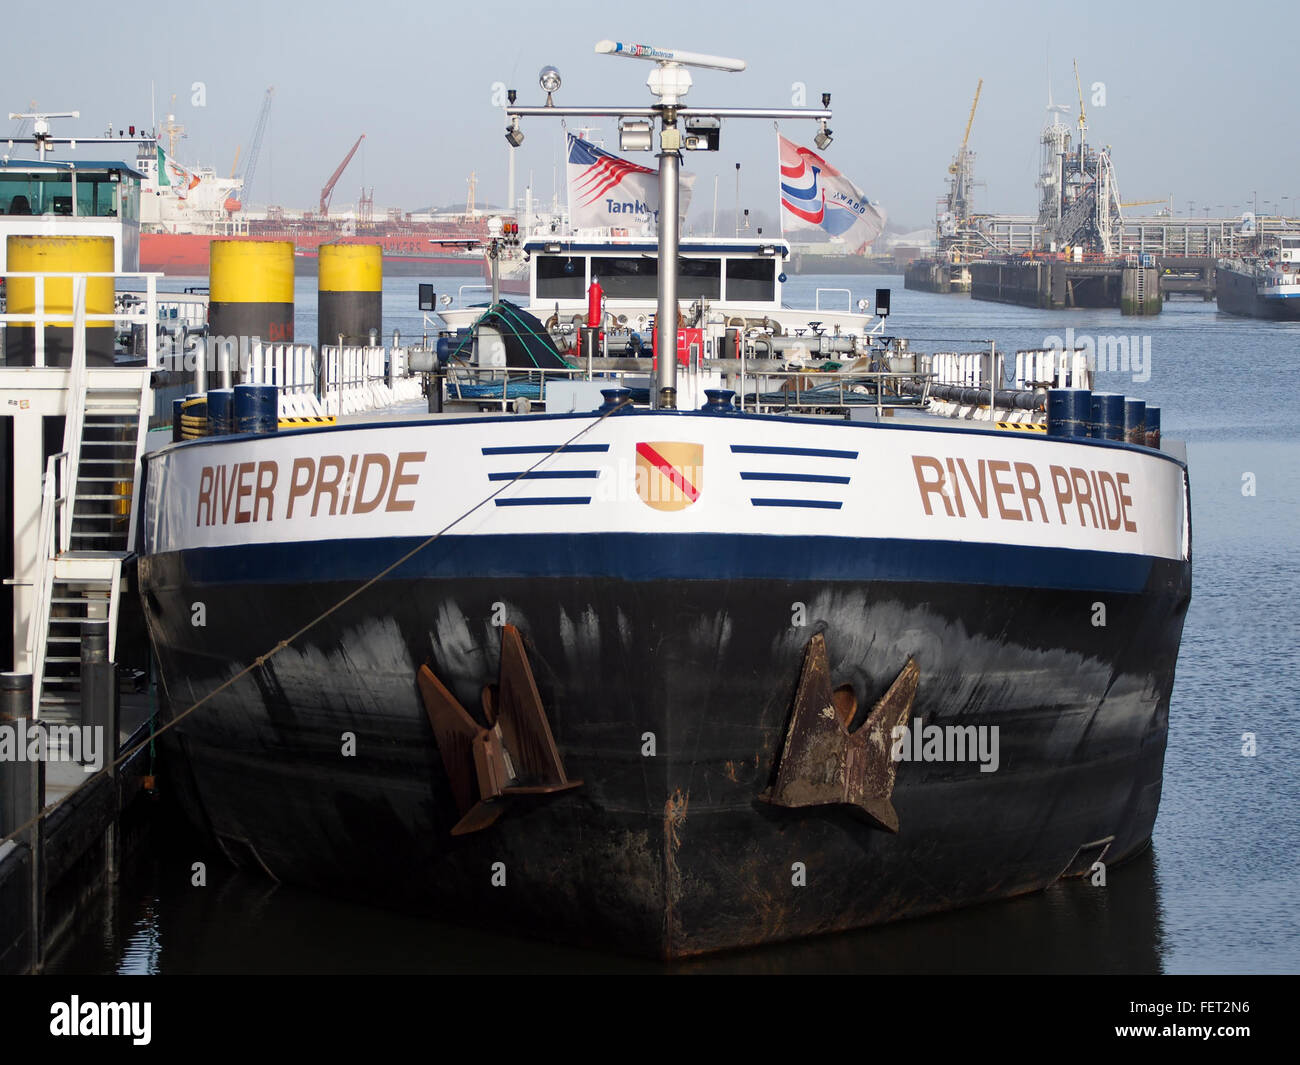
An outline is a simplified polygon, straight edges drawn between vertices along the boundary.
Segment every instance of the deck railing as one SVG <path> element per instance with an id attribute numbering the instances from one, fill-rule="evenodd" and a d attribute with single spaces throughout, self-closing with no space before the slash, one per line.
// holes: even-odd
<path id="1" fill-rule="evenodd" d="M 84 327 L 107 324 L 121 330 L 140 320 L 138 312 L 117 307 L 110 313 L 89 313 L 85 308 L 85 290 L 89 280 L 99 278 L 113 279 L 115 283 L 131 280 L 144 281 L 145 319 L 152 324 L 158 319 L 157 281 L 161 274 L 140 272 L 38 272 L 5 271 L 7 285 L 16 279 L 32 279 L 34 283 L 34 310 L 20 313 L 9 311 L 0 315 L 0 324 L 6 326 L 34 326 L 34 364 L 19 369 L 48 368 L 46 353 L 46 327 L 52 325 L 72 326 L 75 331 L 84 331 Z M 46 292 L 49 282 L 64 279 L 71 280 L 74 296 L 72 309 L 67 312 L 47 310 Z M 150 327 L 146 332 L 146 365 L 153 369 L 159 367 L 158 330 Z M 80 290 L 81 319 L 84 325 L 78 326 L 77 294 Z"/>

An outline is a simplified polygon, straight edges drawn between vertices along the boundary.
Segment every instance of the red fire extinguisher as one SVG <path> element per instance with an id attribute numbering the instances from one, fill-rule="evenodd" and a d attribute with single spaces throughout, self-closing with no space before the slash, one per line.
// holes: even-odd
<path id="1" fill-rule="evenodd" d="M 599 331 L 603 321 L 603 289 L 594 277 L 588 291 L 588 305 L 586 323 L 587 327 L 597 329 L 596 340 L 598 345 L 602 337 Z"/>

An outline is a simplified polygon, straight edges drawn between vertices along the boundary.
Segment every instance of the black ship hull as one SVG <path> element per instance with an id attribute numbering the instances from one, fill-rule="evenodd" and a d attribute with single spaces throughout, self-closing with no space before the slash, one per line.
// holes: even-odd
<path id="1" fill-rule="evenodd" d="M 668 958 L 867 925 L 1030 892 L 1135 854 L 1147 844 L 1156 817 L 1176 656 L 1190 591 L 1190 562 L 1114 555 L 1091 572 L 1047 558 L 1018 583 L 977 545 L 938 544 L 923 563 L 888 543 L 827 537 L 794 546 L 808 579 L 790 580 L 778 562 L 762 577 L 746 537 L 721 537 L 705 545 L 644 536 L 632 545 L 597 536 L 534 537 L 483 546 L 470 537 L 441 540 L 190 715 L 167 735 L 182 764 L 175 780 L 191 811 L 235 860 L 261 866 L 277 878 L 360 899 Z M 330 541 L 279 548 L 198 550 L 151 555 L 140 562 L 145 609 L 171 713 L 182 711 L 356 588 L 357 581 L 414 544 Z M 911 656 L 921 671 L 911 722 L 998 728 L 995 772 L 972 760 L 900 760 L 892 798 L 900 829 L 893 835 L 851 807 L 780 808 L 761 801 L 778 765 L 809 636 L 824 633 L 833 683 L 852 685 L 859 704 L 872 705 Z M 501 622 L 519 626 L 555 739 L 577 791 L 516 803 L 490 830 L 453 838 L 458 812 L 415 678 L 427 662 L 466 707 L 477 707 L 480 687 L 496 677 Z M 617 553 L 641 562 L 616 578 L 607 562 Z"/>
<path id="2" fill-rule="evenodd" d="M 1241 273 L 1220 262 L 1216 272 L 1216 296 L 1218 310 L 1231 314 L 1271 320 L 1300 320 L 1300 298 L 1288 299 L 1265 299 L 1258 295 L 1256 279 L 1251 275 Z"/>

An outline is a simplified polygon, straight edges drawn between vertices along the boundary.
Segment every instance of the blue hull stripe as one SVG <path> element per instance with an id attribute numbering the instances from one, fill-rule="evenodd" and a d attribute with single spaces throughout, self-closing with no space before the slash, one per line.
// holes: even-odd
<path id="1" fill-rule="evenodd" d="M 495 500 L 495 505 L 500 507 L 519 506 L 574 505 L 590 504 L 591 497 L 535 497 L 533 498 L 499 498 Z"/>
<path id="2" fill-rule="evenodd" d="M 852 459 L 858 458 L 858 451 L 818 449 L 814 448 L 773 446 L 755 445 L 731 445 L 731 453 L 738 454 L 785 455 L 794 456 Z"/>
<path id="3" fill-rule="evenodd" d="M 752 498 L 751 502 L 753 506 L 774 507 L 784 507 L 818 509 L 841 509 L 843 503 L 839 501 L 807 500 L 768 498 Z"/>
<path id="4" fill-rule="evenodd" d="M 757 472 L 740 472 L 741 480 L 754 480 L 836 484 L 850 484 L 850 477 L 811 474 L 781 473 L 756 471 Z"/>
<path id="5" fill-rule="evenodd" d="M 539 534 L 446 536 L 423 550 L 391 575 L 389 581 L 422 578 L 611 578 L 638 582 L 676 580 L 785 580 L 800 584 L 811 582 L 934 582 L 1029 588 L 1138 592 L 1144 589 L 1154 563 L 1174 568 L 1189 565 L 1140 555 L 978 543 L 813 536 L 776 537 L 717 534 Z M 193 584 L 311 584 L 326 581 L 364 581 L 419 544 L 417 537 L 364 540 L 331 540 L 191 549 L 179 553 L 182 568 Z M 506 505 L 555 503 L 551 500 L 517 500 Z"/>
<path id="6" fill-rule="evenodd" d="M 556 451 L 563 446 L 563 453 L 603 453 L 609 450 L 609 444 L 570 444 L 566 446 L 558 443 L 554 445 L 538 445 L 485 447 L 480 450 L 484 456 L 499 455 L 546 454 Z"/>
<path id="7" fill-rule="evenodd" d="M 571 479 L 593 479 L 598 477 L 598 471 L 590 470 L 539 470 L 535 471 L 497 472 L 488 474 L 488 480 L 493 482 L 500 481 L 510 481 L 515 479 L 528 480 Z"/>

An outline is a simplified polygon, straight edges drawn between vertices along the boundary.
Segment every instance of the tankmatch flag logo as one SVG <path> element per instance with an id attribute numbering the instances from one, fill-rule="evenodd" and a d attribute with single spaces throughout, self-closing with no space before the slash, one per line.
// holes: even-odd
<path id="1" fill-rule="evenodd" d="M 636 485 L 638 496 L 651 508 L 664 511 L 682 510 L 695 502 L 703 491 L 703 448 L 701 444 L 677 442 L 641 442 L 636 445 Z"/>
<path id="2" fill-rule="evenodd" d="M 645 221 L 658 223 L 658 172 L 608 152 L 569 132 L 567 167 L 571 222 L 577 228 L 625 227 Z M 695 175 L 681 175 L 679 194 L 679 214 L 684 218 L 689 205 Z"/>

